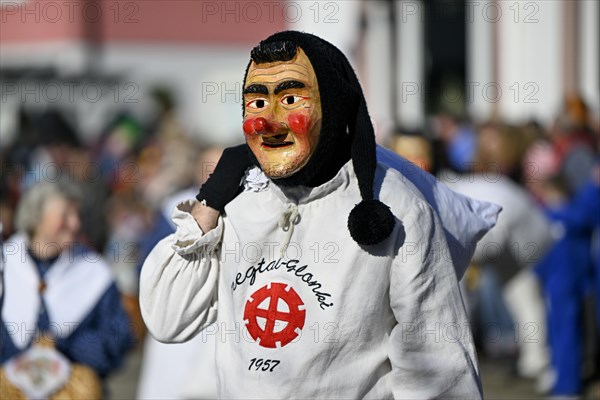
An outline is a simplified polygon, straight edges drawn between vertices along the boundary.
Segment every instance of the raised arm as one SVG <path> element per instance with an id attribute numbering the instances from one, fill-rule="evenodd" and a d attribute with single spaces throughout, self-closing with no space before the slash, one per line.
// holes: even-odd
<path id="1" fill-rule="evenodd" d="M 216 318 L 218 272 L 219 268 L 218 250 L 223 228 L 223 219 L 219 218 L 215 228 L 204 234 L 191 213 L 196 201 L 188 201 L 178 205 L 173 214 L 173 220 L 177 226 L 176 232 L 160 241 L 150 253 L 143 265 L 140 280 L 140 303 L 142 316 L 151 334 L 160 342 L 183 342 L 189 340 L 200 331 L 202 327 L 213 322 Z"/>
<path id="2" fill-rule="evenodd" d="M 173 212 L 173 220 L 177 227 L 176 232 L 159 242 L 148 256 L 143 266 L 140 281 L 140 301 L 142 316 L 151 334 L 160 342 L 183 342 L 193 337 L 205 326 L 215 321 L 216 317 L 219 268 L 219 246 L 223 231 L 223 219 L 219 217 L 227 203 L 237 196 L 246 170 L 251 164 L 246 144 L 226 149 L 212 174 L 200 190 L 196 200 L 192 200 L 179 204 Z"/>

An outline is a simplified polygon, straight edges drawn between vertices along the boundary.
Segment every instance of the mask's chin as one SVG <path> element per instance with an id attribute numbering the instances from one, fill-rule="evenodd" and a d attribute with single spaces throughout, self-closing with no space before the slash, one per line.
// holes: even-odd
<path id="1" fill-rule="evenodd" d="M 299 143 L 297 143 L 293 134 L 270 135 L 265 135 L 260 137 L 260 141 L 258 146 L 255 145 L 254 150 L 258 156 L 258 164 L 267 177 L 273 180 L 284 179 L 293 175 L 305 166 L 310 158 L 310 153 L 307 158 L 307 154 L 303 151 L 303 146 Z"/>
<path id="2" fill-rule="evenodd" d="M 295 174 L 302 170 L 309 161 L 311 159 L 309 158 L 301 162 L 293 162 L 295 161 L 284 163 L 260 163 L 260 168 L 270 179 L 275 180 L 279 180 L 286 179 L 291 177 Z"/>
<path id="3" fill-rule="evenodd" d="M 298 166 L 293 165 L 288 167 L 284 167 L 280 170 L 272 172 L 268 171 L 271 173 L 265 172 L 265 173 L 270 179 L 275 180 L 281 180 L 286 179 L 291 177 L 295 174 L 302 170 L 303 167 L 307 164 L 308 160 L 302 164 Z"/>

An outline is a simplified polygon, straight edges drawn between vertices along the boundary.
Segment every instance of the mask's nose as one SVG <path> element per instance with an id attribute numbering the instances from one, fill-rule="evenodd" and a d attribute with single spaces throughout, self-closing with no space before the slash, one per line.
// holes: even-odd
<path id="1" fill-rule="evenodd" d="M 249 135 L 253 134 L 257 134 L 261 135 L 278 133 L 276 132 L 280 131 L 285 130 L 285 126 L 282 124 L 276 122 L 270 121 L 262 117 L 258 117 L 258 118 L 246 120 L 243 124 L 243 129 L 245 133 Z"/>
<path id="2" fill-rule="evenodd" d="M 264 134 L 268 133 L 273 132 L 273 125 L 268 122 L 265 118 L 260 117 L 255 119 L 253 124 L 254 130 L 256 133 L 260 134 Z"/>
<path id="3" fill-rule="evenodd" d="M 257 134 L 264 134 L 269 132 L 270 126 L 265 118 L 260 117 L 253 119 L 247 119 L 243 124 L 243 128 L 244 132 L 248 135 Z"/>

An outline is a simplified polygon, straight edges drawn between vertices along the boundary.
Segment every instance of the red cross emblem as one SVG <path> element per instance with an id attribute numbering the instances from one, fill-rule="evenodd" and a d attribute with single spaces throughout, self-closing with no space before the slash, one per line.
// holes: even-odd
<path id="1" fill-rule="evenodd" d="M 257 341 L 260 346 L 269 348 L 284 347 L 299 335 L 304 325 L 306 312 L 302 300 L 293 288 L 286 284 L 273 282 L 261 288 L 251 295 L 245 306 L 244 317 L 246 328 L 253 339 Z"/>

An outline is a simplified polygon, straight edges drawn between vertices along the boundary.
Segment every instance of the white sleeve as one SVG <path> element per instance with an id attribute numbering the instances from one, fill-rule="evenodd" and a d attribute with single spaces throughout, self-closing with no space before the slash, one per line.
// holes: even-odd
<path id="1" fill-rule="evenodd" d="M 152 336 L 160 342 L 175 343 L 185 342 L 194 336 L 202 329 L 216 320 L 217 306 L 217 290 L 219 271 L 219 250 L 223 229 L 223 221 L 220 216 L 217 227 L 205 234 L 201 230 L 190 213 L 193 202 L 189 201 L 178 204 L 171 217 L 177 226 L 176 232 L 161 240 L 150 253 L 143 264 L 140 279 L 140 304 L 142 317 Z"/>
<path id="2" fill-rule="evenodd" d="M 395 259 L 390 274 L 390 302 L 397 323 L 391 333 L 390 359 L 392 366 L 392 384 L 394 399 L 441 398 L 480 399 L 482 394 L 474 346 L 459 287 L 446 240 L 440 223 L 430 207 L 423 203 L 419 203 L 415 213 L 403 221 L 406 238 Z"/>

